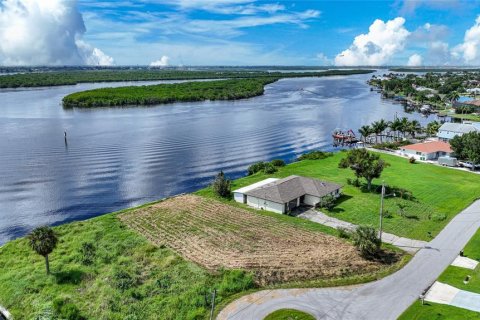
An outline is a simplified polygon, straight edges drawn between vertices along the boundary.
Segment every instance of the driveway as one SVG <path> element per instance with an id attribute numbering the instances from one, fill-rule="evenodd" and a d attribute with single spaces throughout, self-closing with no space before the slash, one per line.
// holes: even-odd
<path id="1" fill-rule="evenodd" d="M 378 281 L 356 286 L 331 288 L 263 290 L 243 297 L 233 302 L 221 311 L 217 319 L 260 320 L 275 310 L 283 308 L 292 308 L 304 311 L 313 315 L 318 319 L 343 319 L 347 320 L 370 319 L 379 319 L 384 320 L 395 319 L 414 302 L 425 289 L 432 284 L 443 271 L 457 256 L 459 252 L 466 244 L 480 226 L 480 199 L 459 214 L 425 247 L 421 249 L 406 266 L 397 272 Z"/>
<path id="2" fill-rule="evenodd" d="M 302 218 L 334 228 L 344 228 L 350 230 L 354 230 L 357 226 L 351 223 L 331 217 L 313 208 L 311 208 L 298 215 L 299 218 Z M 425 247 L 428 243 L 424 241 L 411 239 L 397 236 L 389 233 L 383 232 L 382 235 L 382 241 L 396 246 L 412 254 L 414 254 L 420 249 Z"/>

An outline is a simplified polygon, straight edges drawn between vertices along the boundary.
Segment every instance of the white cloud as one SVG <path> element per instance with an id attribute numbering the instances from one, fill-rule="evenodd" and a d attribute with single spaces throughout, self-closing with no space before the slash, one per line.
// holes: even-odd
<path id="1" fill-rule="evenodd" d="M 150 65 L 152 67 L 164 67 L 169 65 L 169 61 L 170 59 L 169 57 L 164 55 L 158 60 L 151 62 Z"/>
<path id="2" fill-rule="evenodd" d="M 328 66 L 329 65 L 333 65 L 333 64 L 332 60 L 327 57 L 324 53 L 319 53 L 316 55 L 316 59 L 320 61 L 320 65 Z"/>
<path id="3" fill-rule="evenodd" d="M 414 54 L 409 57 L 407 65 L 413 67 L 421 66 L 423 63 L 423 57 L 418 54 Z"/>
<path id="4" fill-rule="evenodd" d="M 341 66 L 368 65 L 383 65 L 389 61 L 395 54 L 403 50 L 407 39 L 410 33 L 404 26 L 405 20 L 402 16 L 386 22 L 376 19 L 370 27 L 368 34 L 363 34 L 356 36 L 350 48 L 342 52 L 335 57 L 335 64 Z"/>
<path id="5" fill-rule="evenodd" d="M 466 64 L 472 65 L 476 65 L 480 64 L 480 14 L 476 19 L 474 25 L 469 29 L 465 32 L 464 41 L 463 43 L 455 47 L 452 51 L 453 56 Z"/>
<path id="6" fill-rule="evenodd" d="M 86 30 L 84 24 L 82 16 L 78 10 L 76 0 L 2 0 L 0 7 L 0 63 L 7 65 L 79 65 L 83 64 L 102 65 L 113 65 L 113 59 L 104 54 L 101 50 L 94 48 L 82 41 L 82 37 Z"/>

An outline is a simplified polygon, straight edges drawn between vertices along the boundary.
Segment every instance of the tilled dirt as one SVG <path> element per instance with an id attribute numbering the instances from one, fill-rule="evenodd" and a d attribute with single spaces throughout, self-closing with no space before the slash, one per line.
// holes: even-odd
<path id="1" fill-rule="evenodd" d="M 313 231 L 267 216 L 225 204 L 215 200 L 192 195 L 182 195 L 159 203 L 120 215 L 120 219 L 130 227 L 142 234 L 154 244 L 168 246 L 186 258 L 210 270 L 222 268 L 254 270 L 258 284 L 265 284 L 321 278 L 326 279 L 346 275 L 370 273 L 382 268 L 381 263 L 364 260 L 352 245 L 338 238 L 317 231 Z"/>

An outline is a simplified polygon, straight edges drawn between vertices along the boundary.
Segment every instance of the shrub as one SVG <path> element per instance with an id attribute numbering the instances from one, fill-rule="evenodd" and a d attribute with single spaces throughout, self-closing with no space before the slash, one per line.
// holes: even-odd
<path id="1" fill-rule="evenodd" d="M 94 244 L 90 242 L 84 242 L 81 247 L 80 250 L 81 259 L 81 263 L 85 265 L 89 265 L 93 263 L 96 257 L 96 248 Z"/>
<path id="2" fill-rule="evenodd" d="M 276 172 L 277 170 L 277 168 L 273 165 L 270 163 L 266 163 L 264 169 L 264 173 L 267 174 L 272 174 Z"/>
<path id="3" fill-rule="evenodd" d="M 284 167 L 286 165 L 284 160 L 279 159 L 275 159 L 271 161 L 271 164 L 276 167 Z"/>
<path id="4" fill-rule="evenodd" d="M 351 238 L 351 236 L 352 232 L 348 229 L 343 227 L 339 227 L 337 228 L 338 236 L 341 238 L 347 239 Z"/>
<path id="5" fill-rule="evenodd" d="M 436 221 L 442 221 L 446 219 L 447 218 L 446 214 L 434 214 L 431 216 L 431 220 Z"/>
<path id="6" fill-rule="evenodd" d="M 266 163 L 262 162 L 258 162 L 254 164 L 253 164 L 248 167 L 248 175 L 252 175 L 263 170 L 264 170 Z"/>
<path id="7" fill-rule="evenodd" d="M 299 161 L 306 160 L 319 160 L 324 159 L 333 155 L 333 154 L 329 152 L 317 151 L 313 151 L 301 155 L 298 159 Z"/>
<path id="8" fill-rule="evenodd" d="M 409 163 L 411 164 L 415 164 L 416 160 L 413 156 L 409 158 Z"/>
<path id="9" fill-rule="evenodd" d="M 231 184 L 230 180 L 226 179 L 224 174 L 222 170 L 216 177 L 213 183 L 212 187 L 214 191 L 218 196 L 223 197 L 225 198 L 229 196 L 231 192 Z"/>
<path id="10" fill-rule="evenodd" d="M 79 320 L 84 319 L 80 314 L 80 312 L 76 305 L 66 300 L 59 298 L 58 298 L 53 301 L 53 307 L 56 314 L 59 318 L 69 320 Z"/>
<path id="11" fill-rule="evenodd" d="M 367 259 L 371 259 L 376 257 L 380 249 L 381 243 L 380 239 L 378 238 L 376 230 L 372 227 L 368 226 L 358 226 L 352 234 L 353 243 L 359 251 L 362 256 Z"/>
<path id="12" fill-rule="evenodd" d="M 317 206 L 320 208 L 324 208 L 325 209 L 330 210 L 334 208 L 336 204 L 336 198 L 331 195 L 326 195 L 328 196 L 324 196 L 318 204 Z"/>
<path id="13" fill-rule="evenodd" d="M 114 271 L 113 279 L 113 283 L 116 288 L 121 290 L 122 291 L 128 290 L 136 285 L 136 280 L 128 271 L 121 269 Z"/>

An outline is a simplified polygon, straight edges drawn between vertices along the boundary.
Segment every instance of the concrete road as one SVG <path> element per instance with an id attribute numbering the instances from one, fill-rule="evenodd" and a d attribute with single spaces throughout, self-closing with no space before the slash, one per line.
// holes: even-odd
<path id="1" fill-rule="evenodd" d="M 229 304 L 219 315 L 216 319 L 247 320 L 260 320 L 275 310 L 283 308 L 292 308 L 304 311 L 313 315 L 318 319 L 350 319 L 354 320 L 365 319 L 382 320 L 395 319 L 416 300 L 423 291 L 434 282 L 441 273 L 455 258 L 480 226 L 480 199 L 456 216 L 442 231 L 438 236 L 416 254 L 412 260 L 401 270 L 381 280 L 362 285 L 338 288 L 265 290 L 245 296 Z"/>

